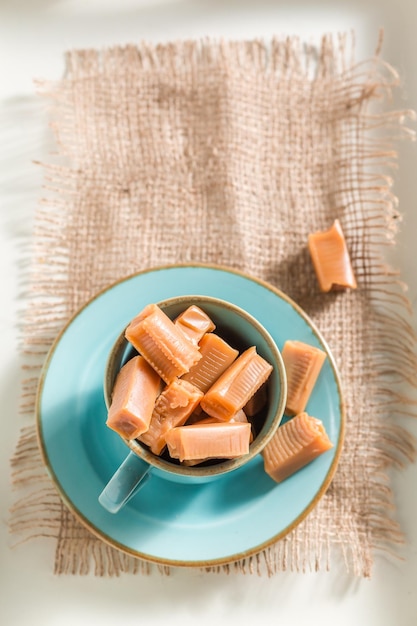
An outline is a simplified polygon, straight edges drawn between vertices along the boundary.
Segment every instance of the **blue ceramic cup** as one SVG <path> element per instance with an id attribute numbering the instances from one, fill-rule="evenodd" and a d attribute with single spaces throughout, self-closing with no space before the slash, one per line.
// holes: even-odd
<path id="1" fill-rule="evenodd" d="M 137 440 L 123 439 L 129 451 L 126 458 L 118 468 L 99 496 L 99 501 L 104 508 L 113 513 L 119 511 L 145 483 L 152 474 L 176 482 L 201 483 L 213 480 L 244 465 L 260 453 L 275 433 L 282 419 L 286 403 L 287 385 L 285 370 L 281 354 L 273 339 L 264 327 L 252 316 L 234 304 L 212 297 L 196 295 L 175 297 L 158 303 L 159 307 L 173 320 L 189 306 L 193 304 L 203 309 L 216 325 L 216 333 L 241 352 L 252 346 L 256 346 L 257 352 L 274 367 L 267 382 L 268 394 L 267 404 L 260 417 L 257 433 L 250 445 L 249 453 L 240 457 L 196 466 L 186 466 L 155 455 L 144 445 Z M 107 408 L 110 406 L 113 388 L 120 368 L 137 353 L 133 347 L 125 338 L 124 329 L 113 346 L 107 361 L 104 382 L 104 395 Z M 114 432 L 115 438 L 120 436 Z"/>

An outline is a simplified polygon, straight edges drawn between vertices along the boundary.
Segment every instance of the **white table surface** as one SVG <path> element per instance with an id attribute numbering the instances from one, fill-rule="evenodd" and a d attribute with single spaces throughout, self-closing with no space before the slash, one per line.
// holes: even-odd
<path id="1" fill-rule="evenodd" d="M 393 474 L 396 506 L 407 541 L 401 561 L 377 554 L 372 580 L 351 579 L 340 565 L 329 573 L 281 573 L 271 578 L 237 575 L 208 575 L 197 571 L 179 570 L 168 576 L 106 578 L 52 575 L 53 543 L 43 539 L 15 547 L 7 529 L 8 509 L 13 502 L 9 464 L 23 419 L 18 413 L 22 361 L 18 350 L 18 311 L 22 305 L 21 282 L 26 258 L 25 243 L 30 238 L 33 212 L 40 194 L 41 172 L 31 162 L 44 156 L 46 118 L 34 95 L 33 78 L 59 79 L 63 71 L 63 52 L 69 48 L 96 47 L 144 40 L 160 41 L 209 35 L 242 38 L 296 33 L 311 40 L 324 32 L 356 30 L 359 55 L 368 56 L 375 49 L 377 28 L 385 27 L 384 58 L 398 69 L 404 82 L 394 104 L 400 108 L 417 108 L 417 2 L 413 0 L 280 0 L 0 0 L 0 258 L 1 296 L 0 319 L 0 384 L 2 436 L 0 440 L 0 624 L 7 626 L 26 624 L 37 626 L 140 624 L 204 625 L 230 622 L 243 625 L 261 623 L 333 626 L 415 626 L 417 622 L 417 583 L 416 464 Z M 395 188 L 404 218 L 394 259 L 409 287 L 409 297 L 417 306 L 417 273 L 415 265 L 415 240 L 417 233 L 417 144 L 402 143 Z M 415 420 L 408 425 L 417 434 Z"/>

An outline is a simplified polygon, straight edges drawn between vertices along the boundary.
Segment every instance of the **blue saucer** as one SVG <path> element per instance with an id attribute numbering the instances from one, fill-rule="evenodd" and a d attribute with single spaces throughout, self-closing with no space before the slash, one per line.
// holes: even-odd
<path id="1" fill-rule="evenodd" d="M 167 565 L 206 566 L 231 562 L 251 555 L 281 538 L 303 520 L 326 491 L 335 472 L 343 441 L 345 417 L 339 375 L 328 346 L 306 314 L 287 296 L 270 285 L 230 269 L 212 265 L 181 265 L 156 268 L 133 275 L 113 285 L 95 297 L 75 315 L 56 340 L 47 357 L 40 380 L 37 402 L 37 425 L 44 461 L 64 501 L 77 518 L 95 534 L 111 545 L 129 554 Z M 281 350 L 286 339 L 297 339 L 324 349 L 328 355 L 306 409 L 312 415 L 322 420 L 334 447 L 281 484 L 275 484 L 263 470 L 263 460 L 259 455 L 251 463 L 213 482 L 194 486 L 174 483 L 152 476 L 140 492 L 116 515 L 109 514 L 97 501 L 102 489 L 129 451 L 120 438 L 105 425 L 106 411 L 103 395 L 103 378 L 107 356 L 118 335 L 132 318 L 147 304 L 175 296 L 189 294 L 204 294 L 227 300 L 247 310 L 265 326 Z"/>

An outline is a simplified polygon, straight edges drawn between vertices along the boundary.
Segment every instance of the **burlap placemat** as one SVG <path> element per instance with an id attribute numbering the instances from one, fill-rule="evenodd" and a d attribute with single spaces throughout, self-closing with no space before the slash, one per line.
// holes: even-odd
<path id="1" fill-rule="evenodd" d="M 407 302 L 397 277 L 383 264 L 382 245 L 393 240 L 399 215 L 391 188 L 391 170 L 396 161 L 395 142 L 411 134 L 404 123 L 408 112 L 391 110 L 390 96 L 399 79 L 377 52 L 373 58 L 356 63 L 352 36 L 324 36 L 319 45 L 304 45 L 295 38 L 244 42 L 194 41 L 159 45 L 144 44 L 101 50 L 71 51 L 66 56 L 66 76 L 56 84 L 40 83 L 40 92 L 48 98 L 58 149 L 45 165 L 44 197 L 36 213 L 30 291 L 24 323 L 25 362 L 29 372 L 23 395 L 29 417 L 12 460 L 13 480 L 19 492 L 11 516 L 11 530 L 20 538 L 50 537 L 56 544 L 55 572 L 113 574 L 150 571 L 150 565 L 107 546 L 87 531 L 65 507 L 42 466 L 32 421 L 39 366 L 53 340 L 68 318 L 101 288 L 126 275 L 153 266 L 194 261 L 227 265 L 273 283 L 299 303 L 314 320 L 332 349 L 342 377 L 347 411 L 346 438 L 340 464 L 329 491 L 308 518 L 291 534 L 261 554 L 228 567 L 238 571 L 271 573 L 288 569 L 300 571 L 329 568 L 340 554 L 349 572 L 369 578 L 377 549 L 395 553 L 404 538 L 396 518 L 389 469 L 413 460 L 415 447 L 399 416 L 412 411 L 409 384 L 415 384 L 417 367 Z M 320 293 L 306 246 L 308 233 L 328 228 L 336 217 L 343 225 L 359 289 L 325 295 Z"/>

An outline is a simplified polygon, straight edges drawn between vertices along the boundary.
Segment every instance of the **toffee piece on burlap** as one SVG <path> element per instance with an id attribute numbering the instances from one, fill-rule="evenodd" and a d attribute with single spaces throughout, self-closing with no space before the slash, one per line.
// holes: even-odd
<path id="1" fill-rule="evenodd" d="M 108 574 L 151 572 L 152 566 L 102 543 L 85 528 L 63 504 L 41 461 L 32 419 L 39 368 L 52 341 L 70 316 L 98 291 L 122 277 L 153 266 L 196 261 L 226 265 L 265 280 L 287 293 L 310 315 L 331 347 L 343 381 L 347 420 L 345 442 L 335 479 L 319 504 L 291 534 L 259 554 L 225 567 L 229 570 L 266 573 L 330 569 L 340 554 L 349 573 L 369 578 L 377 550 L 397 553 L 404 538 L 396 517 L 389 470 L 393 466 L 401 467 L 414 459 L 414 443 L 399 419 L 408 412 L 417 369 L 410 315 L 400 283 L 384 263 L 383 245 L 393 240 L 399 216 L 391 190 L 391 168 L 397 156 L 392 142 L 412 134 L 403 122 L 409 112 L 391 110 L 389 96 L 398 83 L 397 73 L 380 58 L 380 52 L 360 63 L 355 61 L 353 37 L 324 35 L 319 45 L 305 45 L 295 38 L 242 42 L 196 41 L 159 45 L 143 44 L 101 50 L 72 51 L 67 54 L 65 78 L 54 84 L 40 83 L 40 92 L 48 98 L 59 153 L 44 164 L 45 196 L 36 212 L 33 255 L 27 311 L 22 325 L 27 367 L 34 373 L 23 389 L 30 422 L 23 430 L 11 465 L 18 492 L 10 523 L 12 532 L 23 539 L 47 536 L 56 543 L 55 572 Z M 359 288 L 330 294 L 320 294 L 307 248 L 308 233 L 328 229 L 336 217 L 342 224 Z"/>

